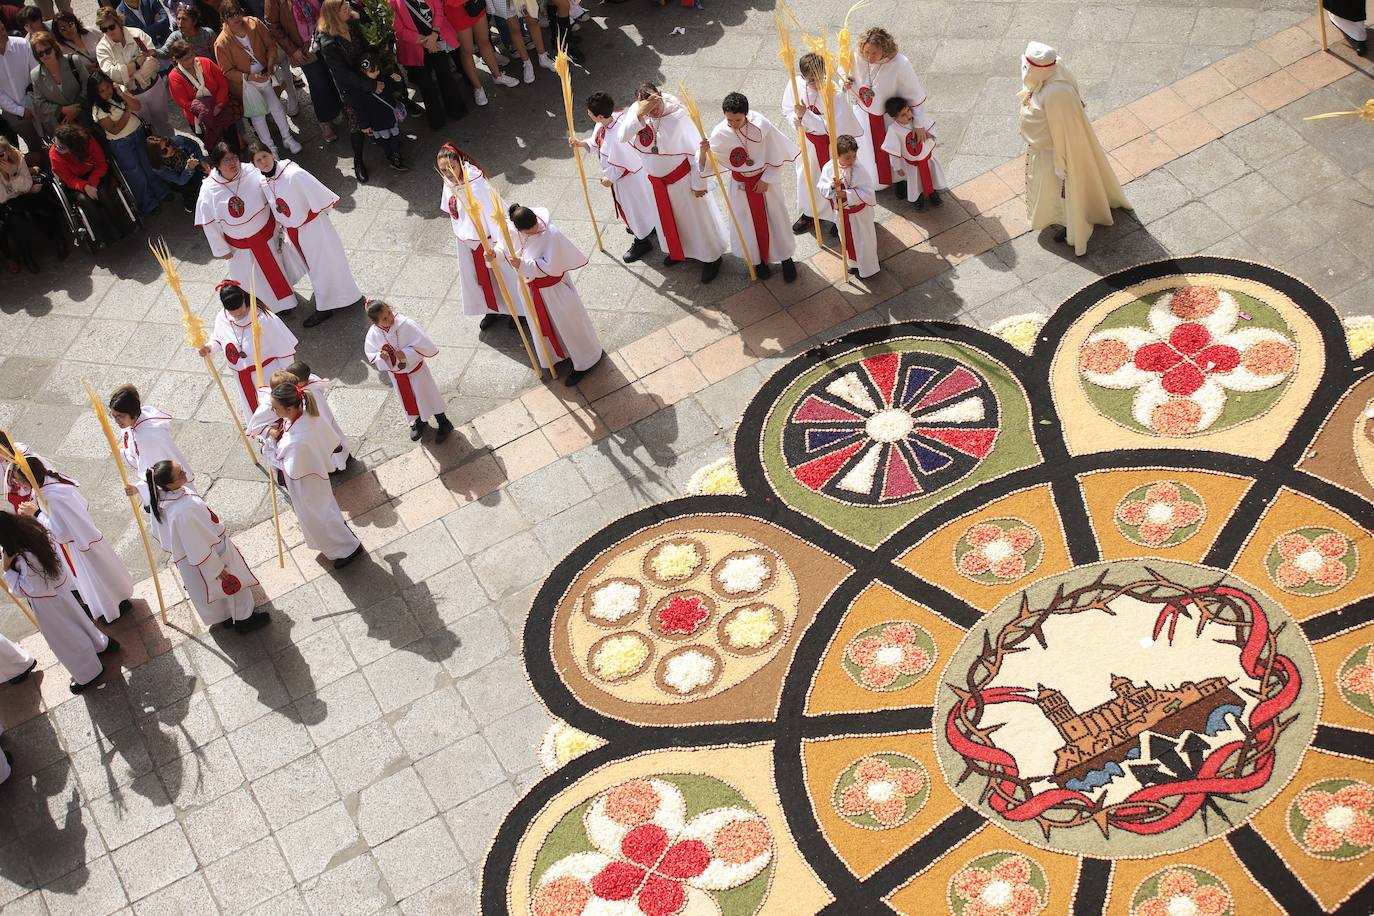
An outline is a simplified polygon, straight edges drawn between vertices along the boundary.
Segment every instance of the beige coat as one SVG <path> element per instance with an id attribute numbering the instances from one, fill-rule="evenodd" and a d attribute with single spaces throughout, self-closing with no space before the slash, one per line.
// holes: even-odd
<path id="1" fill-rule="evenodd" d="M 1085 255 L 1094 225 L 1112 225 L 1112 208 L 1130 206 L 1087 117 L 1075 85 L 1070 79 L 1051 78 L 1034 89 L 1023 101 L 1020 113 L 1020 128 L 1028 144 L 1027 171 L 1027 203 L 1032 229 L 1042 229 L 1055 224 L 1066 226 L 1068 240 L 1079 256 Z"/>
<path id="2" fill-rule="evenodd" d="M 232 98 L 241 105 L 243 93 L 243 80 L 251 71 L 253 60 L 249 53 L 229 31 L 226 25 L 214 42 L 216 61 L 226 76 Z M 243 22 L 246 27 L 252 54 L 263 68 L 263 72 L 270 77 L 276 68 L 277 60 L 277 47 L 266 24 L 255 17 L 245 16 Z"/>

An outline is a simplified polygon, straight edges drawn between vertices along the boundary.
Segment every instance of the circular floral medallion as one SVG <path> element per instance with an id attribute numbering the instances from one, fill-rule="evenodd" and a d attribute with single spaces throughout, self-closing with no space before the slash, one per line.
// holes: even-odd
<path id="1" fill-rule="evenodd" d="M 903 689 L 917 682 L 932 669 L 937 658 L 935 641 L 926 630 L 911 621 L 890 621 L 866 628 L 849 641 L 845 649 L 842 666 L 852 679 L 862 687 L 875 691 L 894 691 Z"/>
<path id="2" fill-rule="evenodd" d="M 1183 286 L 1135 300 L 1112 311 L 1089 335 L 1078 354 L 1079 373 L 1088 397 L 1101 414 L 1129 428 L 1158 435 L 1175 437 L 1222 430 L 1262 415 L 1284 394 L 1297 363 L 1298 351 L 1293 330 L 1274 308 L 1244 293 L 1202 286 Z"/>
<path id="3" fill-rule="evenodd" d="M 661 774 L 653 778 L 631 779 L 606 789 L 563 816 L 545 838 L 531 873 L 531 913 L 535 916 L 562 916 L 585 913 L 622 913 L 649 916 L 707 912 L 748 916 L 759 911 L 768 892 L 776 847 L 767 823 L 741 793 L 716 778 L 691 774 Z"/>
<path id="4" fill-rule="evenodd" d="M 1150 856 L 1197 845 L 1241 823 L 1265 805 L 1294 773 L 1314 733 L 1320 690 L 1310 646 L 1283 608 L 1246 583 L 1216 569 L 1155 558 L 1091 564 L 1039 581 L 1006 599 L 970 631 L 945 670 L 935 712 L 937 752 L 950 787 L 972 807 L 1027 842 L 1070 853 L 1102 855 L 1104 830 L 1112 856 Z"/>
<path id="5" fill-rule="evenodd" d="M 916 760 L 903 754 L 893 752 L 872 754 L 857 760 L 843 771 L 837 781 L 833 795 L 834 808 L 847 822 L 866 829 L 885 830 L 898 826 L 913 817 L 925 803 L 930 794 L 930 779 L 923 766 Z"/>
<path id="6" fill-rule="evenodd" d="M 892 505 L 922 497 L 971 473 L 992 449 L 998 434 L 998 402 L 984 377 L 958 360 L 931 352 L 881 353 L 840 367 L 814 383 L 791 411 L 783 436 L 784 458 L 794 479 L 809 489 L 841 501 L 861 505 Z"/>
<path id="7" fill-rule="evenodd" d="M 695 590 L 684 590 L 665 595 L 656 605 L 649 617 L 650 630 L 659 637 L 675 641 L 690 639 L 706 627 L 716 609 L 715 602 L 708 596 Z"/>
<path id="8" fill-rule="evenodd" d="M 1038 566 L 1043 554 L 1043 541 L 1037 532 L 1025 522 L 1015 518 L 996 518 L 980 522 L 970 527 L 956 544 L 954 554 L 955 567 L 961 575 L 981 584 L 996 584 L 1013 581 L 1027 575 Z"/>
<path id="9" fill-rule="evenodd" d="M 1205 519 L 1205 504 L 1198 492 L 1183 484 L 1171 480 L 1140 486 L 1126 494 L 1115 510 L 1114 520 L 1120 533 L 1134 543 L 1151 548 L 1170 547 L 1183 543 L 1197 533 Z"/>
<path id="10" fill-rule="evenodd" d="M 616 576 L 592 587 L 582 605 L 582 611 L 588 621 L 600 627 L 617 627 L 633 618 L 643 609 L 646 593 L 645 588 L 633 579 Z"/>
<path id="11" fill-rule="evenodd" d="M 1369 715 L 1374 715 L 1374 659 L 1370 658 L 1374 650 L 1374 645 L 1367 644 L 1357 649 L 1347 657 L 1338 670 L 1337 684 L 1341 697 L 1353 707 Z"/>
<path id="12" fill-rule="evenodd" d="M 1266 567 L 1273 581 L 1281 588 L 1291 593 L 1306 596 L 1327 594 L 1345 585 L 1354 575 L 1358 561 L 1357 554 L 1349 538 L 1333 529 L 1321 527 L 1307 527 L 1288 532 L 1275 540 L 1266 557 Z"/>
<path id="13" fill-rule="evenodd" d="M 1048 880 L 1041 866 L 1029 857 L 1016 853 L 999 851 L 980 856 L 961 868 L 951 879 L 948 890 L 948 905 L 954 916 L 1033 916 L 1044 910 L 1049 896 Z"/>
<path id="14" fill-rule="evenodd" d="M 1230 890 L 1221 879 L 1207 871 L 1191 866 L 1175 866 L 1155 873 L 1140 884 L 1132 896 L 1130 916 L 1235 916 L 1234 900 Z"/>
<path id="15" fill-rule="evenodd" d="M 1351 860 L 1365 855 L 1374 845 L 1374 786 L 1354 780 L 1337 778 L 1322 781 L 1305 788 L 1292 802 L 1288 815 L 1288 826 L 1292 837 L 1304 851 L 1315 857 L 1338 860 Z"/>

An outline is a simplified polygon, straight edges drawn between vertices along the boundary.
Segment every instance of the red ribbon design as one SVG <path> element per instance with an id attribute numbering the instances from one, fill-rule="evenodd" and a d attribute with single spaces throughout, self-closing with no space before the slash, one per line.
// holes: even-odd
<path id="1" fill-rule="evenodd" d="M 663 176 L 649 176 L 660 218 L 663 237 L 661 241 L 666 245 L 670 257 L 674 260 L 685 260 L 685 254 L 683 250 L 668 188 L 687 175 L 691 164 L 685 157 L 678 167 Z"/>
<path id="2" fill-rule="evenodd" d="M 536 311 L 541 330 L 546 338 L 550 340 L 555 356 L 560 360 L 566 358 L 567 354 L 560 340 L 555 327 L 550 319 L 541 290 L 559 283 L 563 278 L 563 274 L 528 281 L 528 285 Z"/>
<path id="3" fill-rule="evenodd" d="M 824 134 L 812 134 L 808 132 L 805 135 L 815 150 L 817 161 L 822 169 L 830 160 L 830 148 L 828 135 Z"/>
<path id="4" fill-rule="evenodd" d="M 419 417 L 419 410 L 413 387 L 409 375 L 416 371 L 424 365 L 423 360 L 414 366 L 409 373 L 393 372 L 393 377 L 395 381 L 398 394 L 408 417 Z"/>
<path id="5" fill-rule="evenodd" d="M 764 194 L 757 190 L 757 186 L 763 175 L 762 171 L 749 177 L 738 172 L 732 172 L 732 178 L 743 185 L 755 234 L 759 257 L 759 263 L 769 263 L 770 236 L 767 215 L 767 203 Z"/>
<path id="6" fill-rule="evenodd" d="M 264 227 L 252 236 L 245 238 L 238 238 L 225 234 L 224 237 L 227 244 L 236 249 L 251 251 L 258 266 L 267 280 L 274 296 L 278 299 L 286 299 L 293 295 L 293 291 L 269 245 L 276 228 L 275 218 L 269 213 Z"/>
<path id="7" fill-rule="evenodd" d="M 482 289 L 487 309 L 492 312 L 499 312 L 499 309 L 493 285 L 492 277 L 484 256 L 484 250 L 480 244 L 477 249 L 471 249 L 470 253 L 473 261 L 478 285 Z"/>
<path id="8" fill-rule="evenodd" d="M 287 234 L 303 259 L 309 267 L 308 259 L 299 242 L 299 231 L 315 219 L 320 215 L 320 211 L 311 211 L 303 222 L 300 227 L 287 227 Z"/>

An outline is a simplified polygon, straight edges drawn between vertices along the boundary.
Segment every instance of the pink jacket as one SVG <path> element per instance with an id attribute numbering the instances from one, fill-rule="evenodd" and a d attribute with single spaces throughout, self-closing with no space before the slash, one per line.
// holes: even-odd
<path id="1" fill-rule="evenodd" d="M 393 28 L 396 40 L 398 62 L 403 66 L 421 66 L 424 62 L 424 51 L 419 42 L 419 34 L 404 0 L 389 0 L 394 15 Z M 424 0 L 432 12 L 433 27 L 438 33 L 441 40 L 451 48 L 459 48 L 459 40 L 456 32 L 450 24 L 444 12 L 442 3 L 435 0 Z"/>

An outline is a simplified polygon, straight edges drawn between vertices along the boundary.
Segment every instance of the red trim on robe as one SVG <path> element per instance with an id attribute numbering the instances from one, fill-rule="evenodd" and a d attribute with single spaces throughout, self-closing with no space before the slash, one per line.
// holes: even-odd
<path id="1" fill-rule="evenodd" d="M 770 240 L 766 197 L 756 189 L 764 173 L 761 171 L 753 175 L 748 176 L 732 171 L 732 178 L 743 185 L 754 229 L 759 258 L 759 263 L 767 264 L 769 260 Z"/>
<path id="2" fill-rule="evenodd" d="M 225 234 L 224 238 L 227 244 L 236 249 L 251 251 L 258 266 L 266 278 L 276 299 L 285 299 L 295 294 L 270 247 L 269 242 L 276 230 L 276 219 L 269 213 L 267 221 L 263 228 L 248 238 L 238 238 Z"/>
<path id="3" fill-rule="evenodd" d="M 680 261 L 686 259 L 673 210 L 668 188 L 687 175 L 690 167 L 689 161 L 685 156 L 679 166 L 664 176 L 648 175 L 654 194 L 655 200 L 660 216 L 660 222 L 664 238 L 660 240 L 667 248 L 670 258 Z"/>
<path id="4" fill-rule="evenodd" d="M 555 356 L 560 360 L 566 358 L 567 354 L 560 340 L 546 307 L 541 291 L 545 288 L 555 285 L 563 279 L 564 273 L 554 276 L 546 276 L 527 282 L 539 321 L 541 330 L 551 343 Z"/>

